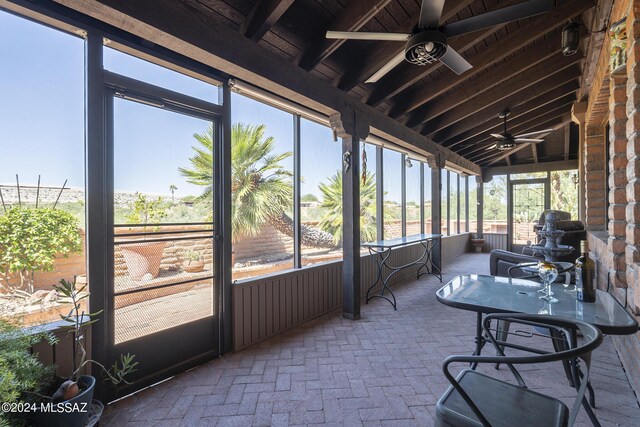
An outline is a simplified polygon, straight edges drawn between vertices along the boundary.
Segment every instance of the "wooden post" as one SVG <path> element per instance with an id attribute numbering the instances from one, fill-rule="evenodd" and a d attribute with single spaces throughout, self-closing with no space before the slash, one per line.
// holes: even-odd
<path id="1" fill-rule="evenodd" d="M 354 320 L 360 318 L 360 184 L 360 139 L 364 140 L 368 136 L 369 124 L 363 121 L 352 111 L 335 114 L 330 117 L 331 126 L 337 137 L 342 138 L 342 151 L 343 155 L 342 170 L 343 233 L 343 317 Z"/>

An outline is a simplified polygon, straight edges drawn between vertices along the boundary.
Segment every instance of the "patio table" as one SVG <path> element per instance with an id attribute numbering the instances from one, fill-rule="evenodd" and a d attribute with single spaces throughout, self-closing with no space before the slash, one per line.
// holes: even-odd
<path id="1" fill-rule="evenodd" d="M 482 315 L 492 313 L 511 313 L 546 314 L 581 320 L 598 327 L 604 334 L 619 335 L 635 334 L 638 330 L 638 323 L 610 293 L 598 290 L 595 303 L 584 303 L 577 300 L 575 286 L 554 285 L 554 296 L 558 299 L 557 303 L 550 303 L 539 298 L 538 292 L 544 285 L 529 280 L 483 275 L 462 275 L 454 278 L 438 290 L 436 294 L 437 300 L 446 305 L 456 308 L 477 312 L 476 336 L 475 340 L 476 346 L 474 355 L 480 355 L 486 341 L 482 333 Z M 595 426 L 599 424 L 590 405 L 585 400 L 584 407 Z"/>
<path id="2" fill-rule="evenodd" d="M 424 274 L 434 274 L 442 283 L 442 275 L 440 262 L 437 266 L 433 261 L 432 253 L 434 248 L 437 244 L 441 244 L 441 234 L 419 234 L 400 238 L 364 243 L 361 246 L 368 248 L 370 254 L 376 255 L 376 259 L 378 268 L 378 274 L 376 279 L 367 290 L 366 297 L 366 303 L 375 298 L 382 298 L 390 302 L 396 311 L 397 305 L 395 296 L 388 284 L 390 278 L 403 269 L 416 265 L 420 265 L 417 272 L 417 278 Z M 421 256 L 416 260 L 406 264 L 398 266 L 389 265 L 389 259 L 392 249 L 417 243 L 421 244 L 424 250 Z M 383 283 L 379 293 L 370 296 L 370 293 L 379 282 Z M 392 299 L 386 296 L 384 292 L 388 292 Z M 385 275 L 385 267 L 389 270 Z"/>

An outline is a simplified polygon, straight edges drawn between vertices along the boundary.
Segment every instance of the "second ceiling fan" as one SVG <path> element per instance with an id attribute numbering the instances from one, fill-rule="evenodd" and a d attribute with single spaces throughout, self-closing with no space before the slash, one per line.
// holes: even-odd
<path id="1" fill-rule="evenodd" d="M 334 31 L 327 31 L 326 37 L 330 39 L 338 39 L 406 42 L 404 51 L 391 60 L 369 78 L 366 83 L 375 83 L 404 60 L 417 65 L 424 65 L 439 61 L 459 75 L 472 68 L 471 64 L 452 48 L 448 44 L 448 38 L 544 13 L 550 10 L 554 4 L 554 0 L 531 0 L 490 12 L 440 26 L 440 21 L 445 0 L 422 0 L 418 24 L 411 34 L 391 33 Z"/>

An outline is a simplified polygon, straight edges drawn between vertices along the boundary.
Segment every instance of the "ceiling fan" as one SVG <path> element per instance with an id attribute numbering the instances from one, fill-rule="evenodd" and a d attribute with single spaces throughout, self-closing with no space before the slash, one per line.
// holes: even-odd
<path id="1" fill-rule="evenodd" d="M 514 136 L 508 132 L 507 119 L 511 111 L 507 108 L 499 114 L 499 118 L 503 119 L 504 127 L 504 131 L 499 134 L 492 133 L 491 136 L 497 139 L 497 142 L 488 141 L 484 143 L 489 143 L 493 144 L 485 149 L 487 150 L 496 149 L 503 151 L 511 149 L 520 144 L 535 144 L 545 141 L 541 138 L 534 138 L 537 136 L 550 133 L 554 131 L 554 129 L 546 129 L 527 133 Z M 465 144 L 462 146 L 470 146 L 476 144 Z"/>
<path id="2" fill-rule="evenodd" d="M 406 42 L 405 49 L 370 77 L 365 83 L 375 83 L 404 60 L 416 65 L 424 65 L 433 63 L 438 60 L 459 75 L 473 67 L 458 53 L 448 45 L 448 38 L 544 13 L 551 9 L 554 4 L 554 0 L 530 0 L 511 6 L 440 26 L 440 21 L 445 0 L 422 0 L 419 21 L 412 34 L 367 32 L 327 31 L 326 37 L 330 39 L 336 39 L 390 41 Z"/>

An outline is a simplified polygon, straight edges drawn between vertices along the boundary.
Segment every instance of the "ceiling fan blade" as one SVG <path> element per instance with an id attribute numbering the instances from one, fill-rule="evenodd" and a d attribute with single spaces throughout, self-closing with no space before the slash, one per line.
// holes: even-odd
<path id="1" fill-rule="evenodd" d="M 419 19 L 418 28 L 438 28 L 444 4 L 444 0 L 422 0 L 421 5 L 420 17 Z"/>
<path id="2" fill-rule="evenodd" d="M 529 0 L 522 3 L 475 16 L 440 27 L 447 37 L 452 37 L 466 33 L 475 31 L 493 26 L 510 22 L 544 13 L 550 10 L 554 4 L 554 0 Z"/>
<path id="3" fill-rule="evenodd" d="M 495 134 L 491 133 L 493 134 L 489 134 L 493 137 L 497 139 L 504 140 L 507 138 L 504 135 L 500 134 Z"/>
<path id="4" fill-rule="evenodd" d="M 460 75 L 472 68 L 472 65 L 468 62 L 457 52 L 448 45 L 445 53 L 439 60 L 445 65 L 458 75 Z"/>
<path id="5" fill-rule="evenodd" d="M 491 150 L 497 148 L 497 144 L 494 144 L 490 146 L 485 149 L 485 151 Z"/>
<path id="6" fill-rule="evenodd" d="M 386 41 L 397 41 L 406 42 L 411 35 L 412 34 L 391 33 L 369 32 L 360 32 L 338 31 L 327 31 L 326 38 L 331 39 L 365 40 Z"/>
<path id="7" fill-rule="evenodd" d="M 550 133 L 554 131 L 554 129 L 543 129 L 545 130 L 536 131 L 523 134 L 521 134 L 514 137 L 516 138 L 520 138 L 524 137 L 524 138 L 532 136 L 534 136 L 542 134 Z"/>
<path id="8" fill-rule="evenodd" d="M 537 143 L 542 142 L 545 140 L 543 139 L 539 139 L 521 138 L 515 138 L 513 141 L 517 143 Z"/>
<path id="9" fill-rule="evenodd" d="M 405 60 L 405 55 L 404 50 L 399 53 L 391 60 L 387 62 L 384 66 L 377 71 L 370 77 L 366 81 L 365 83 L 375 83 L 394 68 L 398 65 Z"/>

